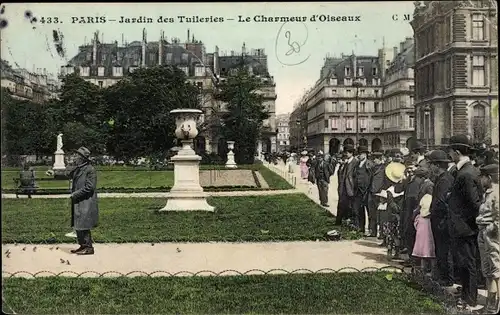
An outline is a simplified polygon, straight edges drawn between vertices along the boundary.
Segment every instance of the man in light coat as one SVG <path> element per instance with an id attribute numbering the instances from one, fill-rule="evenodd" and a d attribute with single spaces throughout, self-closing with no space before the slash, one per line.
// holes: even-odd
<path id="1" fill-rule="evenodd" d="M 76 231 L 79 248 L 70 251 L 78 255 L 94 255 L 94 250 L 90 230 L 98 225 L 98 206 L 96 189 L 97 183 L 97 176 L 95 168 L 90 164 L 90 151 L 84 147 L 80 147 L 76 152 L 78 156 L 76 160 L 76 167 L 69 173 L 72 180 L 72 186 L 70 198 L 71 200 L 72 222 L 72 226 Z"/>

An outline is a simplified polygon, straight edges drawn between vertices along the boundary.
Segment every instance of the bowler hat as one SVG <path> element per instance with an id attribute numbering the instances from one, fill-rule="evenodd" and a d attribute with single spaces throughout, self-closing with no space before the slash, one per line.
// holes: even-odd
<path id="1" fill-rule="evenodd" d="M 462 147 L 471 148 L 469 138 L 464 134 L 458 134 L 460 135 L 455 135 L 450 138 L 449 142 L 450 146 L 453 150 L 455 148 Z"/>
<path id="2" fill-rule="evenodd" d="M 499 169 L 499 165 L 497 164 L 490 164 L 480 168 L 480 170 L 481 174 L 486 175 L 498 175 Z"/>
<path id="3" fill-rule="evenodd" d="M 345 145 L 344 147 L 344 151 L 347 152 L 354 153 L 355 151 L 354 147 L 351 145 Z"/>
<path id="4" fill-rule="evenodd" d="M 428 157 L 430 161 L 430 162 L 434 163 L 441 162 L 450 162 L 450 161 L 446 152 L 442 150 L 434 150 L 432 151 L 431 151 Z"/>
<path id="5" fill-rule="evenodd" d="M 78 154 L 84 158 L 88 160 L 90 160 L 90 156 L 91 152 L 87 148 L 82 146 L 78 149 L 74 151 L 74 152 Z"/>
<path id="6" fill-rule="evenodd" d="M 383 156 L 383 153 L 379 151 L 375 151 L 371 153 L 371 156 L 375 157 L 379 157 Z"/>
<path id="7" fill-rule="evenodd" d="M 358 153 L 369 153 L 368 148 L 365 146 L 359 146 L 358 149 Z"/>
<path id="8" fill-rule="evenodd" d="M 425 148 L 421 142 L 419 141 L 417 141 L 414 146 L 413 146 L 411 151 L 415 153 L 415 152 L 419 152 L 425 149 Z"/>

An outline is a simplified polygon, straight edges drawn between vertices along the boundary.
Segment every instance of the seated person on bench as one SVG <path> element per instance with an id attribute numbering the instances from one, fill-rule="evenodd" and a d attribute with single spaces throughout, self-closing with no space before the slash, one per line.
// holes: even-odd
<path id="1" fill-rule="evenodd" d="M 18 188 L 20 189 L 22 194 L 28 194 L 28 197 L 31 198 L 31 194 L 36 190 L 35 175 L 34 170 L 30 169 L 29 165 L 25 164 L 22 171 L 20 172 L 19 177 L 19 184 Z"/>

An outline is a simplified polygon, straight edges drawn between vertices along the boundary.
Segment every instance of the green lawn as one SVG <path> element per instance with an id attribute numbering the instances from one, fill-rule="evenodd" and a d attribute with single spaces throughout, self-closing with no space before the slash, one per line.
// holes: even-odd
<path id="1" fill-rule="evenodd" d="M 196 242 L 215 241 L 268 241 L 273 240 L 282 241 L 323 239 L 326 232 L 334 228 L 334 215 L 316 204 L 303 194 L 288 194 L 283 195 L 232 197 L 211 197 L 208 202 L 217 208 L 215 213 L 203 212 L 158 212 L 166 203 L 166 199 L 146 198 L 103 198 L 99 199 L 100 225 L 92 232 L 96 242 L 160 242 L 175 241 L 179 242 L 190 241 Z M 69 199 L 2 199 L 2 242 L 7 243 L 15 243 L 74 242 L 74 240 L 63 236 L 70 228 L 70 212 Z M 346 232 L 346 238 L 359 238 L 357 235 L 353 236 Z"/>
<path id="2" fill-rule="evenodd" d="M 446 314 L 443 306 L 437 301 L 406 280 L 402 275 L 394 275 L 391 281 L 386 279 L 386 273 L 340 273 L 338 274 L 312 274 L 198 277 L 71 278 L 67 277 L 52 277 L 32 279 L 12 278 L 3 280 L 3 295 L 8 305 L 18 314 L 257 314 L 428 314 Z M 4 311 L 10 311 L 5 305 Z"/>
<path id="3" fill-rule="evenodd" d="M 131 188 L 162 187 L 172 187 L 174 183 L 174 175 L 173 171 L 159 171 L 139 170 L 129 167 L 118 167 L 98 167 L 98 188 L 120 188 L 118 187 Z M 293 188 L 285 179 L 271 171 L 261 164 L 256 164 L 252 165 L 242 165 L 239 169 L 251 169 L 260 172 L 268 184 L 271 189 L 289 189 Z M 19 170 L 2 170 L 2 189 L 16 189 L 13 179 L 19 177 Z M 65 180 L 57 181 L 38 181 L 36 185 L 42 189 L 69 189 L 69 182 Z M 36 178 L 48 177 L 44 174 L 48 167 L 36 171 Z M 206 165 L 201 169 L 213 169 L 219 166 Z"/>

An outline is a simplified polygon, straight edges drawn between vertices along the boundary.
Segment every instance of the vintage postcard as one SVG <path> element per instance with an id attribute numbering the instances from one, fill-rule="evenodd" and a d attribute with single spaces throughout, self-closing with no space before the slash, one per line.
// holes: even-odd
<path id="1" fill-rule="evenodd" d="M 2 235 L 2 311 L 9 314 L 173 314 L 189 313 L 338 314 L 497 313 L 499 308 L 498 91 L 497 0 L 441 1 L 170 3 L 3 3 L 0 12 L 1 52 Z"/>

